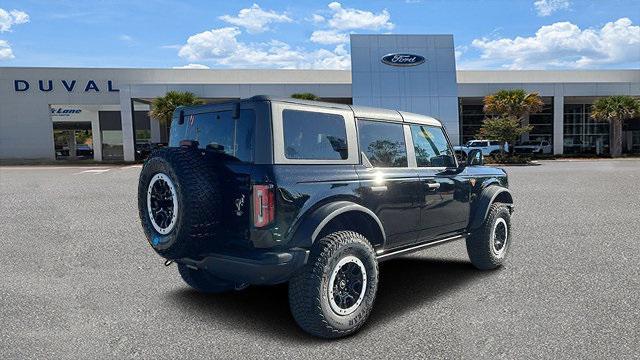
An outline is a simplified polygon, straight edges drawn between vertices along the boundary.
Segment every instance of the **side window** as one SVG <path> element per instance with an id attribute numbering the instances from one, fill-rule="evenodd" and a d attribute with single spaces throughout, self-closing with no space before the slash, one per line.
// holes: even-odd
<path id="1" fill-rule="evenodd" d="M 410 125 L 415 150 L 417 165 L 419 167 L 454 167 L 456 163 L 451 149 L 443 132 L 442 128 L 438 127 L 422 125 Z"/>
<path id="2" fill-rule="evenodd" d="M 241 161 L 249 162 L 253 161 L 254 138 L 255 112 L 252 110 L 246 110 L 242 109 L 238 119 L 233 119 L 232 111 L 223 111 L 199 114 L 193 115 L 193 122 L 187 117 L 186 121 L 189 125 L 188 136 L 184 137 L 198 141 L 200 148 L 204 149 L 214 147 L 228 155 L 232 156 Z"/>
<path id="3" fill-rule="evenodd" d="M 360 151 L 366 155 L 371 164 L 375 167 L 407 167 L 407 158 L 406 147 L 403 128 L 402 124 L 398 124 L 375 121 L 361 120 L 359 118 L 358 123 L 358 132 L 360 147 Z"/>
<path id="4" fill-rule="evenodd" d="M 283 125 L 285 158 L 290 159 L 331 160 L 343 160 L 348 158 L 347 136 L 346 134 L 345 119 L 341 115 L 306 111 L 292 110 L 283 110 Z"/>

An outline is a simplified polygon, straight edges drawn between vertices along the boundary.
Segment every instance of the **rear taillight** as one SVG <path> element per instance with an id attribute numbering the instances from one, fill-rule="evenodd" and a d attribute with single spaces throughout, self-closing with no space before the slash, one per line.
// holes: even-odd
<path id="1" fill-rule="evenodd" d="M 269 225 L 274 220 L 275 214 L 275 191 L 273 185 L 253 185 L 253 211 L 254 227 L 263 227 Z"/>

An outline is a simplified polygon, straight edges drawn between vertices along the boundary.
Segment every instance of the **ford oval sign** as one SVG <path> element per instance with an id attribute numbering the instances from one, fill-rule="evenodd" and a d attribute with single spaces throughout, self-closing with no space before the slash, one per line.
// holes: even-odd
<path id="1" fill-rule="evenodd" d="M 416 66 L 421 64 L 425 62 L 425 58 L 422 56 L 413 54 L 397 53 L 391 53 L 381 58 L 382 62 L 388 65 L 395 66 Z"/>

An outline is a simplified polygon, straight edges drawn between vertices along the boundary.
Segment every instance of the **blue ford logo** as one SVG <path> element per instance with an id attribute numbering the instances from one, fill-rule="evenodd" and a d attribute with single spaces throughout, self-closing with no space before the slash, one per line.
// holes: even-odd
<path id="1" fill-rule="evenodd" d="M 381 60 L 385 64 L 393 66 L 416 66 L 421 64 L 425 62 L 425 58 L 422 56 L 413 54 L 397 53 L 393 53 L 384 56 Z"/>

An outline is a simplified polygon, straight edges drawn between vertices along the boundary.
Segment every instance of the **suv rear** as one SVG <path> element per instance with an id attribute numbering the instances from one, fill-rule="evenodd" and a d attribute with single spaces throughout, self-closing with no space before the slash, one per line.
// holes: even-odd
<path id="1" fill-rule="evenodd" d="M 497 268 L 504 260 L 511 239 L 510 219 L 513 203 L 504 171 L 483 166 L 482 152 L 471 151 L 466 164 L 458 164 L 444 129 L 439 121 L 430 117 L 397 111 L 327 103 L 258 96 L 241 101 L 176 109 L 172 123 L 169 146 L 155 151 L 145 163 L 139 180 L 139 206 L 142 225 L 153 248 L 169 262 L 176 262 L 180 274 L 187 284 L 202 292 L 220 292 L 258 284 L 289 283 L 290 306 L 295 319 L 305 331 L 320 337 L 338 337 L 353 333 L 363 325 L 372 308 L 378 281 L 378 262 L 448 241 L 465 239 L 472 264 L 481 269 Z"/>

